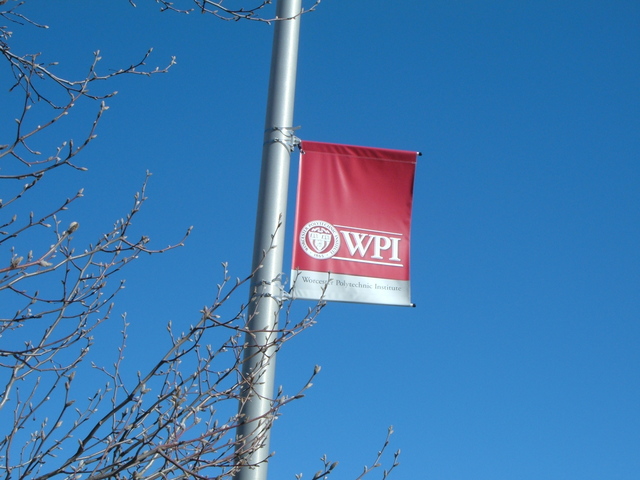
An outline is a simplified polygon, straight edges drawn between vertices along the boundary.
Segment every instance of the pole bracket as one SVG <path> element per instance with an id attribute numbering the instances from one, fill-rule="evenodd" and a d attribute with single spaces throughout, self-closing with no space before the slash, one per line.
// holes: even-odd
<path id="1" fill-rule="evenodd" d="M 301 128 L 300 126 L 294 127 L 279 127 L 275 126 L 270 130 L 273 132 L 277 132 L 281 136 L 277 136 L 266 143 L 280 143 L 288 149 L 290 153 L 293 153 L 299 144 L 300 146 L 301 140 L 293 133 Z"/>

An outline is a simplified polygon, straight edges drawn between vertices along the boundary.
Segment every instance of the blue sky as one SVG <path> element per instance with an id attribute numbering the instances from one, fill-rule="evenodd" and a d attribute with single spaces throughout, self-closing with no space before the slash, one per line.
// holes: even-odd
<path id="1" fill-rule="evenodd" d="M 403 449 L 395 478 L 452 480 L 515 479 L 637 479 L 640 461 L 640 3 L 629 1 L 408 1 L 403 3 L 325 0 L 302 21 L 295 114 L 301 139 L 420 151 L 415 188 L 412 244 L 413 308 L 328 304 L 314 327 L 289 343 L 278 356 L 277 382 L 293 393 L 319 363 L 323 370 L 306 397 L 288 407 L 273 429 L 270 478 L 312 477 L 323 454 L 340 462 L 335 478 L 355 478 L 373 459 L 390 425 L 394 426 L 391 449 Z M 243 277 L 250 268 L 273 27 L 261 23 L 217 21 L 211 16 L 160 13 L 153 1 L 139 0 L 135 10 L 125 0 L 85 2 L 30 0 L 23 10 L 49 30 L 15 29 L 14 51 L 40 51 L 70 76 L 83 71 L 99 48 L 104 70 L 134 63 L 150 46 L 155 48 L 148 65 L 165 66 L 175 54 L 178 63 L 167 74 L 146 78 L 121 78 L 111 85 L 119 91 L 98 130 L 99 137 L 81 158 L 90 171 L 63 177 L 49 185 L 42 198 L 64 198 L 82 186 L 86 196 L 71 214 L 89 240 L 126 212 L 148 169 L 152 172 L 148 203 L 136 227 L 160 246 L 179 239 L 188 226 L 195 226 L 185 248 L 132 264 L 116 310 L 129 313 L 133 359 L 163 336 L 167 320 L 188 323 L 211 298 L 220 277 L 219 263 L 228 260 L 232 274 Z M 66 127 L 72 136 L 84 131 L 92 107 L 82 105 Z M 293 156 L 289 204 L 293 208 L 297 166 Z M 290 253 L 293 212 L 290 208 L 288 223 Z"/>

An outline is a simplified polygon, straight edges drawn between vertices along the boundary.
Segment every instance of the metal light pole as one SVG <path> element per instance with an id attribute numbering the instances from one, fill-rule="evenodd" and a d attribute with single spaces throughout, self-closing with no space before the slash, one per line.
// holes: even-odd
<path id="1" fill-rule="evenodd" d="M 275 370 L 275 350 L 273 343 L 276 338 L 278 325 L 279 301 L 282 294 L 280 280 L 283 269 L 284 236 L 291 148 L 293 137 L 292 128 L 300 24 L 301 0 L 277 0 L 276 17 L 283 19 L 275 22 L 260 182 L 253 255 L 253 269 L 256 273 L 251 282 L 248 333 L 245 339 L 243 375 L 251 380 L 241 398 L 240 411 L 246 421 L 238 427 L 238 436 L 243 439 L 238 448 L 239 452 L 257 438 L 261 438 L 262 445 L 256 452 L 243 458 L 249 465 L 259 464 L 256 468 L 241 467 L 234 480 L 267 480 L 267 464 L 265 460 L 269 454 L 269 434 L 271 401 L 273 397 Z"/>

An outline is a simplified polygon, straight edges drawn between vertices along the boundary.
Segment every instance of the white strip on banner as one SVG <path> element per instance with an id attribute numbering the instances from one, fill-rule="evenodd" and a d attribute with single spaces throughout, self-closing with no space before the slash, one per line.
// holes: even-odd
<path id="1" fill-rule="evenodd" d="M 296 214 L 292 272 L 292 294 L 294 298 L 412 306 L 410 292 L 410 231 L 413 187 L 417 154 L 413 152 L 303 141 L 301 145 L 301 155 Z"/>

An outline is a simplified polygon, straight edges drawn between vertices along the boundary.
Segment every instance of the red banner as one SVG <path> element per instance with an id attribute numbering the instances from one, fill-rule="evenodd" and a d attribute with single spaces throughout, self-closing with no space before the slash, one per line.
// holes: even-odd
<path id="1" fill-rule="evenodd" d="M 413 189 L 417 152 L 413 152 L 302 141 L 301 150 L 292 270 L 292 294 L 295 298 L 412 306 L 410 295 L 410 232 Z"/>

